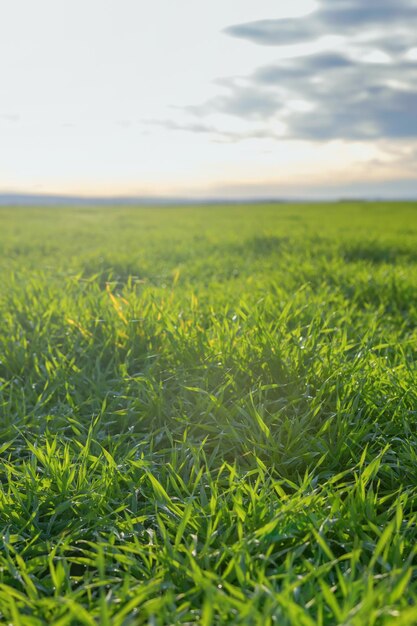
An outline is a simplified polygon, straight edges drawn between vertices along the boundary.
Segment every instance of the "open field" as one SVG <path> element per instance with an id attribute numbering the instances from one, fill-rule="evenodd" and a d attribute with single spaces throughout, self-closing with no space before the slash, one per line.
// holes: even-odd
<path id="1" fill-rule="evenodd" d="M 340 204 L 330 205 L 283 205 L 146 208 L 0 208 L 0 530 L 0 623 L 21 626 L 55 625 L 118 626 L 185 624 L 404 626 L 417 623 L 417 204 Z"/>

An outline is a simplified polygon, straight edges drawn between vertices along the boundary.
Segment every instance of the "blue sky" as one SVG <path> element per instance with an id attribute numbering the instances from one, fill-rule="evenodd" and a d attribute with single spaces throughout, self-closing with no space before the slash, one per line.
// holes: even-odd
<path id="1" fill-rule="evenodd" d="M 290 4 L 269 0 L 212 0 L 208 3 L 191 0 L 87 0 L 0 0 L 0 191 L 207 197 L 330 197 L 344 195 L 417 196 L 417 0 L 299 0 Z"/>

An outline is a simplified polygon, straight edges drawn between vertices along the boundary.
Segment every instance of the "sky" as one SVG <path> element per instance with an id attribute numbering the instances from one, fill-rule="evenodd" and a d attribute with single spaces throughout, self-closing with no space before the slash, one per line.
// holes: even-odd
<path id="1" fill-rule="evenodd" d="M 417 197 L 417 0 L 294 0 L 290 3 L 271 0 L 39 0 L 0 0 L 0 192 L 223 198 Z"/>

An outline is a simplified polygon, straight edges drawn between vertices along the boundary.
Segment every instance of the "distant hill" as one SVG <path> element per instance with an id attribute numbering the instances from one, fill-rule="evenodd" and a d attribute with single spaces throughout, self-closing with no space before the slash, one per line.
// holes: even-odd
<path id="1" fill-rule="evenodd" d="M 197 197 L 131 196 L 91 196 L 51 194 L 0 193 L 0 206 L 111 206 L 130 206 L 137 205 L 148 206 L 203 205 L 230 204 L 266 204 L 277 203 L 294 204 L 303 203 L 356 202 L 416 201 L 417 193 L 380 194 L 364 193 L 333 195 L 310 193 L 307 188 L 305 195 L 285 197 L 229 197 Z"/>
<path id="2" fill-rule="evenodd" d="M 63 195 L 41 194 L 24 194 L 14 193 L 0 194 L 0 206 L 105 206 L 124 205 L 128 206 L 137 205 L 164 205 L 168 206 L 181 205 L 197 205 L 206 204 L 210 205 L 219 204 L 235 204 L 239 203 L 250 204 L 283 203 L 290 203 L 296 201 L 293 199 L 271 198 L 213 198 L 189 198 L 173 197 L 141 196 L 85 196 Z"/>
<path id="3" fill-rule="evenodd" d="M 51 206 L 56 205 L 67 206 L 118 205 L 153 204 L 151 205 L 164 204 L 181 204 L 190 202 L 190 200 L 173 198 L 143 197 L 129 197 L 88 196 L 58 195 L 46 194 L 27 194 L 10 193 L 6 194 L 0 194 L 0 206 Z"/>

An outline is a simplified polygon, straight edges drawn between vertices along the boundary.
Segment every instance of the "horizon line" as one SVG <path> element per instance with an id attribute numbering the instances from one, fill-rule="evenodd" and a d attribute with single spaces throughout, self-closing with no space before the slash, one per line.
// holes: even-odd
<path id="1" fill-rule="evenodd" d="M 170 196 L 142 195 L 131 194 L 127 195 L 112 195 L 72 193 L 60 193 L 0 192 L 0 206 L 38 206 L 55 204 L 60 206 L 71 205 L 75 206 L 90 205 L 108 205 L 112 204 L 127 205 L 179 205 L 234 204 L 281 204 L 314 203 L 373 202 L 377 203 L 392 202 L 417 202 L 417 194 L 401 195 L 352 194 L 344 194 L 329 196 L 317 196 L 309 195 L 296 197 L 260 195 L 256 197 L 231 196 L 208 196 L 194 197 L 175 195 Z"/>

